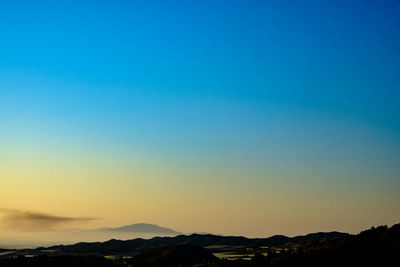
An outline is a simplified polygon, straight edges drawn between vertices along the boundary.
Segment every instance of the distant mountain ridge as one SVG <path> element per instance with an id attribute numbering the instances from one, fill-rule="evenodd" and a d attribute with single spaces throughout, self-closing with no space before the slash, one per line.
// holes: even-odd
<path id="1" fill-rule="evenodd" d="M 267 238 L 248 238 L 239 236 L 235 236 L 201 235 L 197 234 L 187 235 L 180 235 L 173 237 L 156 237 L 149 239 L 145 239 L 139 238 L 125 241 L 112 239 L 105 242 L 83 242 L 72 245 L 60 245 L 50 247 L 46 249 L 55 250 L 64 253 L 94 253 L 102 255 L 116 254 L 135 255 L 146 250 L 166 246 L 174 246 L 184 244 L 204 247 L 213 246 L 249 247 L 275 246 L 278 247 L 287 247 L 312 241 L 322 241 L 345 237 L 350 234 L 337 232 L 329 232 L 327 233 L 314 233 L 303 236 L 290 237 L 278 235 Z M 43 250 L 43 248 L 39 248 L 36 250 Z"/>
<path id="2" fill-rule="evenodd" d="M 157 234 L 176 235 L 181 234 L 183 234 L 172 229 L 158 226 L 159 225 L 144 223 L 135 223 L 137 224 L 128 225 L 120 227 L 112 228 L 101 228 L 96 230 L 101 231 L 118 232 L 131 233 L 136 233 Z"/>

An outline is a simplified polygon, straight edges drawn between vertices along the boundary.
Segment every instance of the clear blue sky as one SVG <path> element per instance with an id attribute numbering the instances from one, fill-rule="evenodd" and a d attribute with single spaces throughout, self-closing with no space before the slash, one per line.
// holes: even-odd
<path id="1" fill-rule="evenodd" d="M 275 188 L 283 196 L 296 189 L 288 187 L 303 185 L 298 193 L 311 196 L 310 203 L 329 195 L 333 200 L 346 190 L 350 202 L 352 191 L 357 199 L 354 209 L 368 210 L 366 199 L 381 199 L 388 209 L 363 213 L 366 225 L 393 223 L 399 219 L 400 213 L 393 209 L 400 199 L 400 2 L 394 0 L 334 1 L 269 1 L 0 1 L 0 124 L 0 160 L 9 159 L 14 165 L 2 174 L 11 177 L 30 159 L 51 157 L 73 162 L 102 157 L 111 162 L 129 166 L 135 162 L 146 170 L 160 167 L 166 178 L 160 178 L 160 184 L 167 183 L 182 170 L 192 174 L 179 180 L 179 184 L 190 191 L 190 185 L 209 180 L 209 185 L 222 190 L 229 200 L 234 200 L 235 188 L 243 185 L 250 195 L 261 188 Z M 250 225 L 241 222 L 242 228 L 230 227 L 227 233 L 264 234 L 261 226 L 252 232 L 246 232 Z M 325 215 L 317 214 L 311 224 L 320 230 L 336 227 L 320 219 Z M 157 220 L 172 226 L 177 222 L 152 214 L 140 218 Z M 356 231 L 358 220 L 343 222 L 343 230 Z M 214 229 L 205 221 L 196 230 L 224 232 L 222 227 Z M 105 178 L 121 184 L 130 181 L 129 175 Z M 25 201 L 15 203 L 10 199 L 3 199 L 9 205 L 23 210 Z M 249 214 L 249 219 L 268 225 L 268 219 Z M 291 232 L 291 224 L 281 228 L 270 224 L 275 231 Z M 62 213 L 62 208 L 46 207 L 46 211 Z M 220 184 L 214 184 L 215 177 L 225 177 Z M 189 231 L 189 224 L 182 223 L 179 227 Z M 39 204 L 25 208 L 41 210 Z M 231 192 L 225 187 L 233 182 Z M 297 232 L 309 231 L 300 227 Z"/>

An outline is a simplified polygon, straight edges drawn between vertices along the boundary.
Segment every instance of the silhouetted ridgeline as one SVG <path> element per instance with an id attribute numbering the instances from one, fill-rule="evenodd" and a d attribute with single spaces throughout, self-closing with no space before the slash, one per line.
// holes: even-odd
<path id="1" fill-rule="evenodd" d="M 141 267 L 148 266 L 152 267 L 171 266 L 218 266 L 222 267 L 247 266 L 274 266 L 278 267 L 301 266 L 330 266 L 395 267 L 400 266 L 400 223 L 391 227 L 383 226 L 364 231 L 357 235 L 352 235 L 337 233 L 321 233 L 291 238 L 279 236 L 263 239 L 249 239 L 242 237 L 228 237 L 209 235 L 178 236 L 174 238 L 155 238 L 148 240 L 139 239 L 124 241 L 111 240 L 103 243 L 81 243 L 69 246 L 56 246 L 52 248 L 20 251 L 20 253 L 29 253 L 33 254 L 48 251 L 54 251 L 53 256 L 44 255 L 26 258 L 21 256 L 0 259 L 0 266 L 10 267 L 15 266 L 76 266 L 134 266 Z M 250 260 L 227 260 L 219 259 L 212 254 L 212 250 L 203 247 L 228 245 L 232 248 L 241 247 L 255 252 Z M 119 251 L 127 251 L 119 255 L 129 255 L 140 250 L 144 252 L 137 253 L 132 257 L 117 257 L 111 260 L 102 257 L 100 252 Z M 269 241 L 268 254 L 265 256 L 257 252 L 257 248 L 264 247 Z M 86 255 L 90 251 L 94 251 L 94 255 Z"/>
<path id="2" fill-rule="evenodd" d="M 251 238 L 228 236 L 206 235 L 193 234 L 189 236 L 181 235 L 174 237 L 157 237 L 150 239 L 141 239 L 141 238 L 123 241 L 119 240 L 111 240 L 104 242 L 85 243 L 85 242 L 65 246 L 63 245 L 50 247 L 47 249 L 60 251 L 68 253 L 97 253 L 101 254 L 130 253 L 134 255 L 140 252 L 150 249 L 165 246 L 175 246 L 181 244 L 193 245 L 203 247 L 220 245 L 231 246 L 253 247 L 268 246 L 274 246 L 281 247 L 313 241 L 320 241 L 333 239 L 347 236 L 348 234 L 336 232 L 332 232 L 328 233 L 315 233 L 304 236 L 298 236 L 292 238 L 280 235 L 275 236 L 268 238 Z"/>

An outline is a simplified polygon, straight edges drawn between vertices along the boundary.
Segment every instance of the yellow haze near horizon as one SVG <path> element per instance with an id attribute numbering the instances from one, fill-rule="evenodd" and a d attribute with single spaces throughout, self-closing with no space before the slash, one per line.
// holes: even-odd
<path id="1" fill-rule="evenodd" d="M 220 168 L 202 168 L 202 166 L 181 166 L 167 160 L 161 161 L 145 162 L 138 157 L 124 158 L 99 156 L 75 158 L 70 155 L 62 154 L 55 156 L 49 153 L 40 155 L 25 151 L 3 159 L 0 170 L 1 183 L 0 192 L 0 208 L 37 211 L 61 216 L 82 217 L 94 217 L 98 220 L 63 227 L 92 228 L 123 225 L 141 222 L 152 223 L 186 233 L 197 232 L 207 232 L 230 235 L 265 236 L 276 234 L 296 235 L 310 232 L 334 230 L 356 232 L 371 226 L 396 222 L 396 207 L 386 203 L 396 203 L 392 194 L 385 194 L 371 191 L 367 198 L 365 192 L 357 195 L 351 187 L 346 189 L 335 187 L 335 184 L 324 185 L 306 184 L 293 178 L 301 174 L 279 173 L 242 173 Z M 256 182 L 243 179 L 246 175 L 263 177 Z M 369 188 L 360 188 L 365 191 Z"/>

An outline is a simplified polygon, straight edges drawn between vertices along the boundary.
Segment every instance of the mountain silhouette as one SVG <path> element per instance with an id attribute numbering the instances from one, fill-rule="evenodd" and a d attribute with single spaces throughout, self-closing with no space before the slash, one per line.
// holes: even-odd
<path id="1" fill-rule="evenodd" d="M 400 223 L 391 227 L 383 226 L 373 227 L 356 235 L 351 235 L 337 232 L 309 234 L 295 237 L 275 236 L 268 238 L 252 238 L 193 234 L 189 236 L 159 237 L 148 239 L 136 239 L 124 241 L 116 240 L 110 240 L 106 242 L 80 243 L 69 246 L 56 246 L 47 249 L 43 248 L 18 250 L 12 254 L 0 256 L 0 266 L 5 267 L 92 267 L 120 267 L 124 266 L 149 267 L 183 267 L 187 266 L 220 267 L 288 267 L 297 266 L 320 267 L 354 266 L 373 267 L 394 267 L 400 266 Z M 252 256 L 245 258 L 230 259 L 218 258 L 209 246 L 213 245 L 230 244 L 229 253 L 236 247 L 252 251 Z M 264 247 L 267 253 L 262 253 L 260 245 Z M 118 257 L 110 258 L 104 255 L 113 255 Z M 119 251 L 124 253 L 114 254 Z"/>
<path id="2" fill-rule="evenodd" d="M 164 246 L 174 246 L 182 244 L 198 246 L 202 247 L 215 246 L 244 247 L 253 247 L 270 246 L 285 247 L 312 241 L 318 241 L 329 240 L 349 236 L 346 233 L 332 232 L 326 233 L 316 233 L 303 236 L 289 237 L 279 235 L 266 238 L 249 238 L 238 236 L 198 235 L 200 234 L 184 235 L 180 235 L 173 237 L 156 237 L 149 239 L 144 239 L 140 238 L 128 240 L 118 240 L 112 239 L 105 242 L 82 242 L 72 245 L 60 245 L 49 247 L 50 250 L 56 250 L 62 253 L 70 253 L 74 254 L 87 253 L 94 253 L 104 255 L 113 255 L 117 254 L 134 255 L 147 250 Z M 38 252 L 44 248 L 37 248 Z M 31 254 L 35 251 L 31 249 Z"/>
<path id="3" fill-rule="evenodd" d="M 157 225 L 153 224 L 143 223 L 138 223 L 136 224 L 128 225 L 120 227 L 112 228 L 101 228 L 96 230 L 101 231 L 115 232 L 132 233 L 144 233 L 148 234 L 167 235 L 176 235 L 181 234 L 181 233 L 169 228 L 161 227 Z"/>

